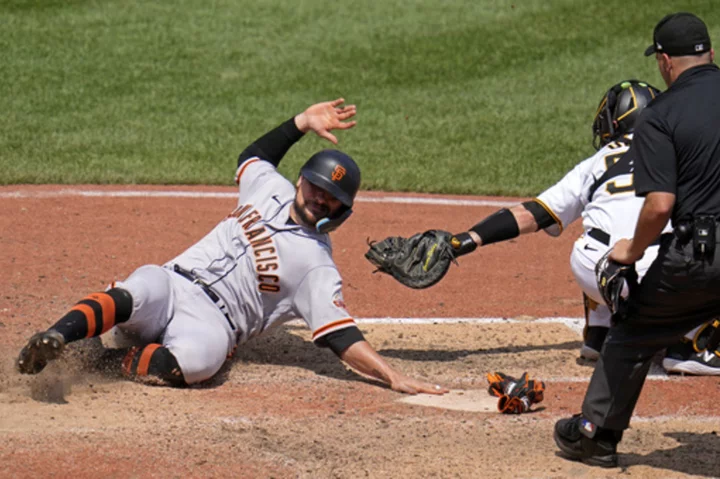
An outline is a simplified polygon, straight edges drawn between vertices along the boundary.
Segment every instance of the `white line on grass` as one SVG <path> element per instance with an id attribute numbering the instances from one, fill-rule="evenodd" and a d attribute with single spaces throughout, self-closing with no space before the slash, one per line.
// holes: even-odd
<path id="1" fill-rule="evenodd" d="M 232 199 L 237 198 L 237 193 L 233 192 L 172 191 L 137 190 L 115 191 L 82 190 L 77 189 L 64 189 L 55 191 L 25 191 L 21 190 L 0 192 L 0 198 L 50 198 L 74 196 L 87 197 L 115 197 L 138 198 L 224 198 Z M 419 204 L 455 206 L 484 206 L 509 207 L 517 204 L 517 201 L 460 199 L 437 197 L 432 198 L 418 197 L 383 196 L 377 197 L 365 196 L 361 193 L 356 199 L 357 202 L 374 203 Z"/>

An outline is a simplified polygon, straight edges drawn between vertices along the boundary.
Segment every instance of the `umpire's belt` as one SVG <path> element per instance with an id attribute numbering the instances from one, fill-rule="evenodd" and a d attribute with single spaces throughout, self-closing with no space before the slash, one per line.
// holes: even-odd
<path id="1" fill-rule="evenodd" d="M 199 278 L 191 271 L 185 269 L 176 264 L 173 267 L 174 272 L 187 279 L 193 283 L 201 287 L 201 288 L 205 293 L 216 305 L 225 317 L 232 330 L 237 330 L 231 319 L 227 310 L 227 308 L 224 302 L 211 288 L 211 287 Z"/>
<path id="2" fill-rule="evenodd" d="M 610 245 L 610 235 L 602 230 L 596 228 L 592 228 L 585 233 L 592 238 L 605 245 L 608 246 Z M 656 238 L 649 246 L 655 246 L 660 244 L 660 238 Z"/>

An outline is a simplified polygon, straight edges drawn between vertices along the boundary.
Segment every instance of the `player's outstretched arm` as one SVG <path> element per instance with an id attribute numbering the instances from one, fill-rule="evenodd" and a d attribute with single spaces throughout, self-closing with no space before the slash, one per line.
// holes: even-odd
<path id="1" fill-rule="evenodd" d="M 339 98 L 335 100 L 318 103 L 311 106 L 295 117 L 295 123 L 297 127 L 301 132 L 305 133 L 312 130 L 319 136 L 326 139 L 334 144 L 338 143 L 337 139 L 330 131 L 338 129 L 343 130 L 350 129 L 356 125 L 356 121 L 347 121 L 355 116 L 357 110 L 355 105 L 343 105 L 345 99 Z"/>
<path id="2" fill-rule="evenodd" d="M 320 136 L 327 139 L 337 145 L 337 138 L 329 132 L 334 129 L 349 129 L 356 125 L 356 121 L 347 121 L 357 113 L 355 105 L 342 106 L 344 99 L 340 98 L 335 100 L 318 103 L 310 106 L 303 112 L 289 119 L 253 142 L 240 153 L 238 160 L 238 167 L 250 158 L 257 157 L 269 162 L 277 167 L 284 156 L 294 144 L 302 138 L 306 132 L 311 130 Z"/>
<path id="3" fill-rule="evenodd" d="M 556 221 L 535 202 L 529 201 L 513 207 L 509 209 L 505 208 L 499 210 L 486 218 L 465 232 L 454 235 L 452 243 L 456 257 L 472 252 L 478 247 L 515 238 L 520 235 L 535 232 L 552 224 Z"/>
<path id="4" fill-rule="evenodd" d="M 363 375 L 380 381 L 390 386 L 393 390 L 408 394 L 426 393 L 440 395 L 447 393 L 448 389 L 437 384 L 429 383 L 406 376 L 392 368 L 370 345 L 367 341 L 360 341 L 353 344 L 340 354 L 341 359 L 357 372 Z"/>

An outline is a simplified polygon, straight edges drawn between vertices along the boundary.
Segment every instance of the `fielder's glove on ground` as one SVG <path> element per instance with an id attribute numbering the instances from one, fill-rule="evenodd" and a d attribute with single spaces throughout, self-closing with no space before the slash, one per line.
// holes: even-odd
<path id="1" fill-rule="evenodd" d="M 505 395 L 505 392 L 508 387 L 510 383 L 516 383 L 517 379 L 513 378 L 512 376 L 508 376 L 501 372 L 494 372 L 490 373 L 487 373 L 487 378 L 489 385 L 488 392 L 489 394 L 497 397 L 501 397 Z"/>
<path id="2" fill-rule="evenodd" d="M 611 248 L 599 260 L 595 267 L 595 271 L 598 288 L 605 302 L 613 315 L 624 312 L 626 304 L 626 299 L 622 297 L 623 288 L 627 284 L 629 290 L 637 286 L 638 277 L 634 263 L 629 265 L 622 264 L 610 259 Z"/>
<path id="3" fill-rule="evenodd" d="M 399 237 L 389 237 L 379 242 L 367 242 L 371 246 L 364 256 L 376 266 L 378 271 L 388 274 L 404 285 L 416 289 L 422 289 L 434 285 L 444 277 L 455 257 L 450 242 L 453 235 L 448 232 L 440 230 L 431 230 L 416 234 L 409 238 Z"/>
<path id="4" fill-rule="evenodd" d="M 487 374 L 488 381 L 490 382 L 489 394 L 499 396 L 498 405 L 498 409 L 501 413 L 510 414 L 518 414 L 529 411 L 533 404 L 540 403 L 544 398 L 545 383 L 541 381 L 531 379 L 526 371 L 518 380 L 499 372 Z M 498 394 L 501 389 L 503 394 Z"/>

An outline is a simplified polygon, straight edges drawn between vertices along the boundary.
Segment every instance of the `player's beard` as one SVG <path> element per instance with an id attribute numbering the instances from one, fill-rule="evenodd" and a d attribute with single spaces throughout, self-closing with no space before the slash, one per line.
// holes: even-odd
<path id="1" fill-rule="evenodd" d="M 317 221 L 328 216 L 329 210 L 327 207 L 320 207 L 317 213 L 313 211 L 308 207 L 308 203 L 302 206 L 298 204 L 297 199 L 293 204 L 293 208 L 296 216 L 300 221 L 304 225 L 310 227 L 315 227 Z"/>

